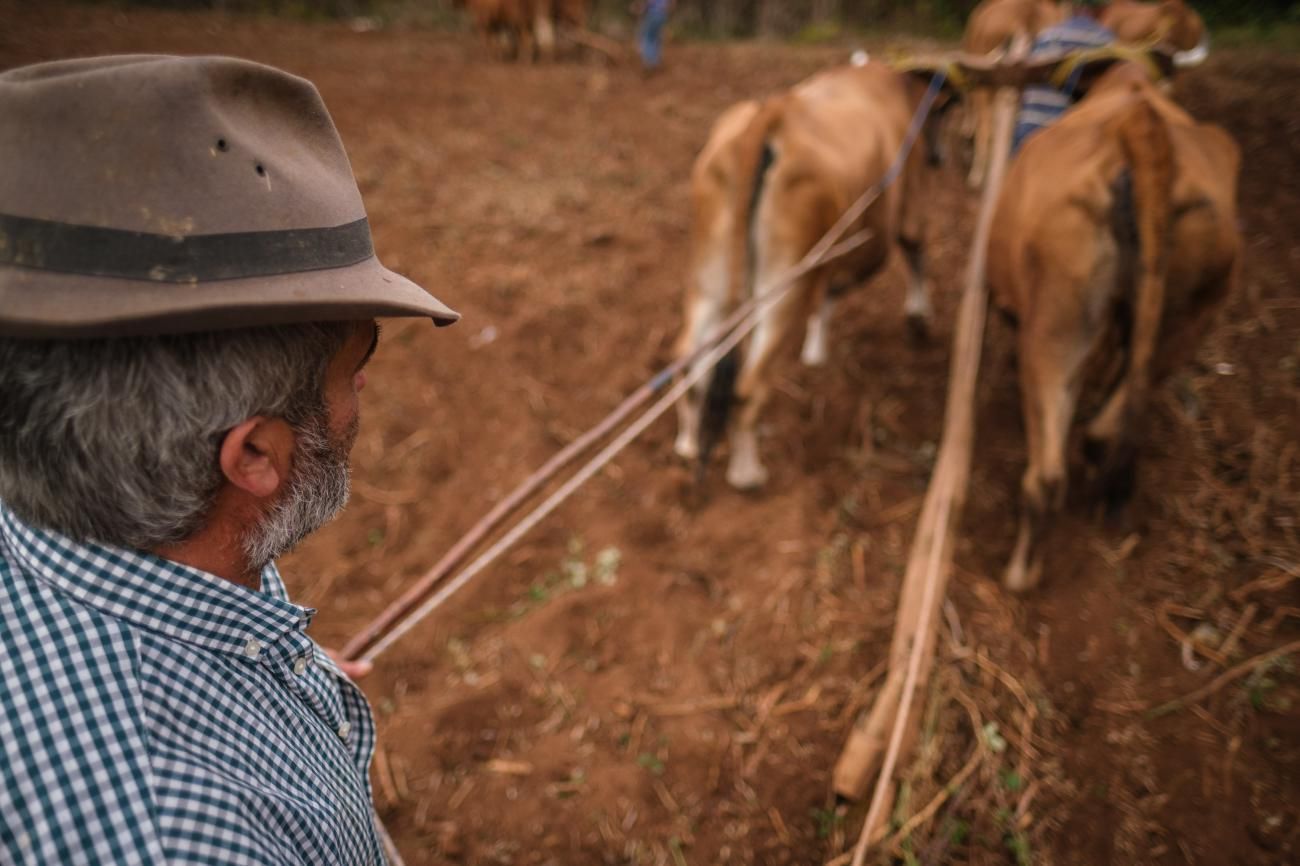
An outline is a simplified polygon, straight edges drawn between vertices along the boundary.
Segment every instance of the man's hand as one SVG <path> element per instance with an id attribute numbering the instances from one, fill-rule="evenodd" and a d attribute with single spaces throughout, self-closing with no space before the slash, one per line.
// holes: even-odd
<path id="1" fill-rule="evenodd" d="M 342 672 L 352 680 L 358 680 L 369 674 L 373 668 L 373 662 L 361 660 L 348 661 L 344 659 L 338 651 L 326 648 L 323 651 L 334 661 Z"/>

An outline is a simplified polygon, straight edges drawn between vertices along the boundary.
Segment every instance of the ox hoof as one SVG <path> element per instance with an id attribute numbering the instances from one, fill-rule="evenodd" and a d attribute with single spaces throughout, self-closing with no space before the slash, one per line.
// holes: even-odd
<path id="1" fill-rule="evenodd" d="M 928 341 L 930 334 L 930 318 L 927 314 L 921 313 L 909 313 L 906 318 L 908 332 L 911 339 L 917 342 L 924 342 Z"/>
<path id="2" fill-rule="evenodd" d="M 1041 564 L 1029 565 L 1023 557 L 1016 556 L 1008 566 L 1003 578 L 1003 584 L 1008 591 L 1018 594 L 1028 592 L 1037 586 L 1041 577 Z"/>
<path id="3" fill-rule="evenodd" d="M 769 476 L 767 470 L 760 465 L 747 467 L 738 467 L 734 466 L 729 466 L 726 477 L 729 484 L 738 491 L 754 491 L 760 489 L 766 485 Z"/>
<path id="4" fill-rule="evenodd" d="M 698 442 L 691 437 L 681 436 L 676 439 L 674 447 L 675 454 L 684 461 L 692 462 L 698 459 L 700 452 Z"/>
<path id="5" fill-rule="evenodd" d="M 828 360 L 828 355 L 824 346 L 814 346 L 810 348 L 806 342 L 801 354 L 801 361 L 803 365 L 814 368 L 825 366 Z"/>
<path id="6" fill-rule="evenodd" d="M 1111 442 L 1107 439 L 1095 435 L 1089 430 L 1084 437 L 1082 445 L 1082 452 L 1085 462 L 1090 466 L 1097 469 L 1103 467 L 1112 448 Z"/>

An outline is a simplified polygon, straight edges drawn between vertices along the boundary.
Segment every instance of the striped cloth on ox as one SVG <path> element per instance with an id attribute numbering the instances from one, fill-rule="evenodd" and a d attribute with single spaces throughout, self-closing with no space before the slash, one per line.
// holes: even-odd
<path id="1" fill-rule="evenodd" d="M 1033 85 L 1025 88 L 1014 132 L 1012 151 L 1018 151 L 1026 139 L 1039 130 L 1055 122 L 1070 106 L 1077 81 L 1073 76 L 1062 89 L 1047 85 Z M 1115 35 L 1096 21 L 1086 16 L 1075 16 L 1057 25 L 1044 29 L 1035 40 L 1030 52 L 1031 57 L 1055 54 L 1068 51 L 1103 47 L 1115 41 Z"/>
<path id="2" fill-rule="evenodd" d="M 384 864 L 367 774 L 375 746 L 373 722 L 365 698 L 304 632 L 316 611 L 291 603 L 274 564 L 264 568 L 260 593 L 153 555 L 86 543 L 26 525 L 0 502 L 0 864 Z"/>

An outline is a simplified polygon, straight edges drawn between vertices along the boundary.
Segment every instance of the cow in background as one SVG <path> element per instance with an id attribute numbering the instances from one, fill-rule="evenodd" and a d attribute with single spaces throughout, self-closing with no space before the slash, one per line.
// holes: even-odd
<path id="1" fill-rule="evenodd" d="M 1070 5 L 1042 0 L 984 0 L 971 12 L 962 41 L 962 50 L 967 54 L 984 55 L 1006 50 L 1018 38 L 1029 44 L 1037 33 L 1066 19 Z M 992 91 L 982 87 L 970 92 L 965 118 L 965 132 L 973 144 L 968 183 L 972 189 L 981 189 L 987 171 L 992 141 Z"/>
<path id="2" fill-rule="evenodd" d="M 870 63 L 830 69 L 761 104 L 745 101 L 721 115 L 693 168 L 691 186 L 694 221 L 685 326 L 676 351 L 681 358 L 693 352 L 739 302 L 766 292 L 821 239 L 845 210 L 884 175 L 898 154 L 925 84 L 880 63 Z M 710 446 L 726 429 L 726 407 L 734 395 L 740 411 L 731 430 L 727 481 L 739 490 L 761 487 L 769 476 L 759 457 L 756 422 L 772 388 L 771 365 L 778 352 L 805 322 L 802 362 L 812 366 L 826 363 L 829 319 L 836 294 L 884 269 L 892 250 L 900 249 L 911 276 L 905 311 L 917 330 L 924 330 L 931 313 L 923 272 L 925 145 L 921 139 L 904 166 L 901 177 L 879 197 L 844 235 L 867 229 L 871 237 L 846 257 L 810 272 L 765 313 L 748 341 L 679 402 L 679 431 L 674 450 L 686 460 L 706 460 Z"/>
<path id="3" fill-rule="evenodd" d="M 1119 345 L 1124 364 L 1101 409 L 1086 427 L 1087 452 L 1099 464 L 1101 487 L 1116 503 L 1131 491 L 1137 437 L 1153 386 L 1192 355 L 1234 286 L 1240 253 L 1235 204 L 1240 151 L 1228 134 L 1217 126 L 1197 123 L 1150 82 L 1143 67 L 1125 63 L 1110 70 L 1060 121 L 1029 138 L 1010 168 L 996 211 L 989 247 L 988 276 L 995 302 L 1017 322 L 1018 359 L 1028 461 L 1022 484 L 1022 512 L 1017 540 L 1005 577 L 1006 587 L 1019 592 L 1035 586 L 1041 577 L 1045 538 L 1064 501 L 1067 477 L 1067 442 L 1081 387 L 1114 360 L 1113 347 Z"/>
<path id="4" fill-rule="evenodd" d="M 586 6 L 582 0 L 453 0 L 454 5 L 467 11 L 489 51 L 495 53 L 504 45 L 504 56 L 527 60 L 551 60 L 555 53 L 556 3 L 568 10 Z"/>

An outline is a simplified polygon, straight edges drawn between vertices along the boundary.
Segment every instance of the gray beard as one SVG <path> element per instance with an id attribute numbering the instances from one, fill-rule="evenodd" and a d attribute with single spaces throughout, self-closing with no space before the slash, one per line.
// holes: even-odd
<path id="1" fill-rule="evenodd" d="M 346 505 L 350 492 L 349 452 L 357 434 L 358 424 L 355 419 L 340 444 L 331 441 L 326 421 L 320 417 L 312 419 L 297 432 L 297 445 L 286 491 L 241 542 L 247 561 L 257 571 L 294 548 L 297 544 L 332 520 Z"/>

